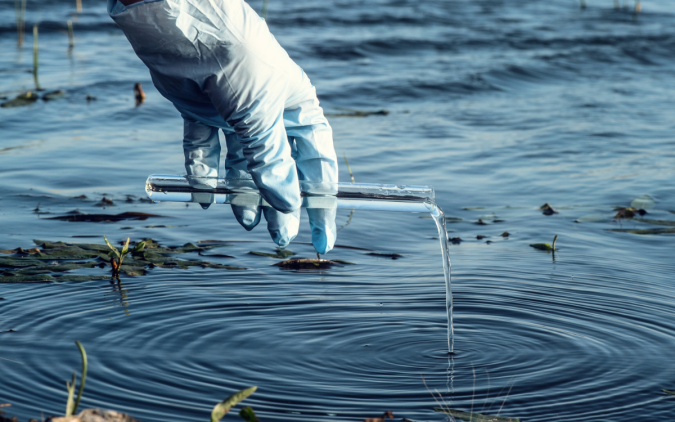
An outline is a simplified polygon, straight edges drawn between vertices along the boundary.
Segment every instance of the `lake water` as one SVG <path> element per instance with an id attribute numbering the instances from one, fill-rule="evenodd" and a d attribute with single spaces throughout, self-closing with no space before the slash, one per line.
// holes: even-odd
<path id="1" fill-rule="evenodd" d="M 257 384 L 259 390 L 246 401 L 264 421 L 358 420 L 388 411 L 415 421 L 444 420 L 424 383 L 455 408 L 516 417 L 528 421 L 591 421 L 670 420 L 675 403 L 659 391 L 675 388 L 675 299 L 673 233 L 641 235 L 611 230 L 672 228 L 675 223 L 675 85 L 671 84 L 675 55 L 675 10 L 667 3 L 643 0 L 639 16 L 606 0 L 589 0 L 585 11 L 573 0 L 538 1 L 270 0 L 268 21 L 271 31 L 311 78 L 334 130 L 337 156 L 346 154 L 357 182 L 432 185 L 448 218 L 449 236 L 463 241 L 451 246 L 455 318 L 455 356 L 448 356 L 443 275 L 434 220 L 415 214 L 339 210 L 339 246 L 326 257 L 356 262 L 324 271 L 285 271 L 271 265 L 278 260 L 247 253 L 275 251 L 263 224 L 249 233 L 237 224 L 228 207 L 124 202 L 128 194 L 141 199 L 148 174 L 183 174 L 182 121 L 173 107 L 156 92 L 142 63 L 105 12 L 105 1 L 83 1 L 83 13 L 74 17 L 75 1 L 28 1 L 26 44 L 17 49 L 13 0 L 0 2 L 0 95 L 12 97 L 32 87 L 32 24 L 40 21 L 40 85 L 67 91 L 63 99 L 0 111 L 0 249 L 33 247 L 33 239 L 102 243 L 101 234 L 115 241 L 150 237 L 169 247 L 202 240 L 227 240 L 233 245 L 208 252 L 234 256 L 210 261 L 247 268 L 244 272 L 194 267 L 188 270 L 152 268 L 142 277 L 122 277 L 121 287 L 102 281 L 0 285 L 0 403 L 13 403 L 7 413 L 25 419 L 64 412 L 66 398 L 65 382 L 80 364 L 75 339 L 86 346 L 90 367 L 82 406 L 111 408 L 129 413 L 143 421 L 206 420 L 214 404 L 238 389 Z M 167 217 L 114 223 L 78 223 L 46 219 L 77 209 L 87 213 L 150 212 Z M 655 201 L 644 217 L 661 223 L 613 219 L 615 208 L 647 194 Z M 301 233 L 288 248 L 303 257 L 313 257 L 305 215 Z M 550 241 L 558 234 L 556 257 L 528 246 Z M 344 108 L 391 113 L 360 118 L 344 117 Z M 148 100 L 136 108 L 131 87 L 141 81 Z M 69 56 L 66 20 L 73 19 L 76 45 Z M 538 207 L 549 202 L 559 213 L 545 217 Z M 357 248 L 404 255 L 396 261 Z M 105 195 L 117 204 L 103 209 L 94 205 Z M 340 165 L 341 181 L 349 181 L 346 165 Z M 259 12 L 262 0 L 250 4 Z"/>

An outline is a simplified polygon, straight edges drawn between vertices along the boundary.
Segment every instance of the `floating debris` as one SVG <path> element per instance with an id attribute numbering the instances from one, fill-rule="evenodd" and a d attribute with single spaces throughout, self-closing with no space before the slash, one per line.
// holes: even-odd
<path id="1" fill-rule="evenodd" d="M 367 111 L 359 110 L 344 108 L 335 108 L 335 109 L 344 111 L 341 113 L 326 113 L 325 116 L 328 117 L 355 117 L 359 118 L 371 116 L 376 115 L 386 116 L 386 115 L 390 114 L 390 111 L 384 109 L 376 111 Z"/>
<path id="2" fill-rule="evenodd" d="M 109 199 L 104 196 L 99 202 L 95 204 L 95 206 L 104 207 L 111 206 L 115 206 L 114 202 L 110 199 Z"/>
<path id="3" fill-rule="evenodd" d="M 467 207 L 463 208 L 463 210 L 482 210 L 486 208 L 484 207 Z"/>
<path id="4" fill-rule="evenodd" d="M 15 98 L 0 104 L 0 107 L 7 108 L 26 106 L 32 104 L 38 100 L 39 96 L 31 91 L 27 92 L 19 95 Z"/>
<path id="5" fill-rule="evenodd" d="M 503 232 L 500 236 L 501 236 L 505 238 L 509 237 L 510 235 L 511 234 L 507 231 Z"/>
<path id="6" fill-rule="evenodd" d="M 295 255 L 295 253 L 289 250 L 280 248 L 277 248 L 275 253 L 274 254 L 270 253 L 255 251 L 250 251 L 249 254 L 268 257 L 278 259 L 285 259 Z"/>
<path id="7" fill-rule="evenodd" d="M 333 265 L 344 264 L 354 264 L 343 261 L 320 259 L 295 258 L 273 264 L 284 269 L 330 269 Z"/>
<path id="8" fill-rule="evenodd" d="M 382 253 L 374 252 L 370 252 L 365 255 L 377 256 L 382 257 L 392 258 L 390 259 L 395 260 L 404 256 L 396 253 Z"/>
<path id="9" fill-rule="evenodd" d="M 628 233 L 640 235 L 668 234 L 675 233 L 675 228 L 657 228 L 653 229 L 609 229 L 607 231 Z"/>
<path id="10" fill-rule="evenodd" d="M 439 408 L 435 408 L 434 411 L 447 414 L 464 421 L 481 422 L 520 422 L 519 419 L 507 417 L 499 416 L 483 415 L 483 414 L 467 412 L 461 410 L 453 409 Z"/>
<path id="11" fill-rule="evenodd" d="M 477 222 L 474 224 L 481 225 L 488 225 L 488 223 L 485 223 L 480 217 Z"/>
<path id="12" fill-rule="evenodd" d="M 96 99 L 98 98 L 89 94 L 87 94 L 86 99 L 87 102 L 94 101 L 98 100 Z"/>
<path id="13" fill-rule="evenodd" d="M 459 237 L 454 237 L 456 238 L 451 238 L 449 239 L 452 244 L 456 244 L 456 245 L 461 243 L 462 241 L 463 240 Z"/>
<path id="14" fill-rule="evenodd" d="M 546 203 L 540 207 L 540 209 L 544 215 L 549 215 L 558 214 L 558 211 L 557 211 L 551 207 L 548 203 Z"/>
<path id="15" fill-rule="evenodd" d="M 481 240 L 488 237 L 488 236 L 481 235 L 477 235 L 476 238 L 477 240 Z"/>
<path id="16" fill-rule="evenodd" d="M 56 90 L 45 93 L 42 97 L 42 101 L 50 101 L 58 99 L 64 96 L 65 95 L 65 91 L 61 90 Z"/>
<path id="17" fill-rule="evenodd" d="M 384 412 L 383 412 L 382 416 L 372 418 L 368 418 L 364 419 L 364 422 L 384 422 L 387 418 L 391 419 L 395 419 L 392 411 L 386 411 Z"/>
<path id="18" fill-rule="evenodd" d="M 140 83 L 135 83 L 134 88 L 134 96 L 136 103 L 137 106 L 141 104 L 145 101 L 146 97 L 146 95 L 144 92 Z"/>
<path id="19" fill-rule="evenodd" d="M 639 209 L 631 207 L 615 207 L 616 214 L 614 218 L 617 219 L 629 219 L 634 218 L 636 214 L 642 216 L 648 213 L 643 209 Z"/>
<path id="20" fill-rule="evenodd" d="M 75 214 L 54 217 L 50 217 L 47 219 L 52 219 L 73 222 L 115 222 L 125 220 L 138 220 L 143 221 L 149 218 L 167 217 L 160 215 L 137 212 L 126 212 L 119 214 L 92 214 L 80 213 L 79 211 Z"/>

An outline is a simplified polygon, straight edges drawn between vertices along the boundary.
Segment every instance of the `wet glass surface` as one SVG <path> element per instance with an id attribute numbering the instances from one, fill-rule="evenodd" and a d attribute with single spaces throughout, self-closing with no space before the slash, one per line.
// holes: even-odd
<path id="1" fill-rule="evenodd" d="M 233 256 L 208 258 L 213 262 L 247 268 L 243 271 L 193 267 L 187 269 L 153 268 L 143 277 L 122 276 L 121 287 L 102 280 L 45 284 L 0 284 L 0 402 L 12 403 L 9 413 L 24 418 L 63 413 L 66 397 L 65 381 L 80 364 L 75 339 L 88 349 L 90 368 L 82 406 L 114 408 L 144 421 L 205 420 L 214 404 L 238 389 L 257 384 L 259 390 L 246 401 L 264 421 L 354 420 L 379 415 L 385 409 L 412 420 L 445 420 L 421 378 L 453 408 L 503 414 L 529 421 L 584 421 L 667 420 L 675 407 L 659 390 L 675 388 L 675 367 L 670 364 L 675 343 L 673 233 L 639 234 L 611 230 L 670 229 L 675 224 L 672 71 L 675 55 L 674 13 L 669 6 L 646 0 L 639 16 L 608 1 L 589 2 L 584 11 L 571 1 L 270 1 L 268 23 L 275 36 L 309 75 L 333 127 L 338 158 L 346 154 L 357 182 L 435 186 L 437 202 L 447 214 L 449 235 L 463 240 L 450 246 L 453 269 L 455 356 L 448 357 L 443 274 L 434 221 L 416 214 L 338 210 L 338 244 L 363 249 L 337 248 L 325 257 L 357 263 L 319 271 L 287 271 L 271 265 L 279 260 L 248 253 L 275 250 L 263 223 L 249 234 L 237 224 L 228 206 L 215 205 L 204 211 L 197 205 L 140 203 L 149 173 L 183 174 L 182 121 L 174 108 L 155 91 L 146 69 L 106 13 L 103 1 L 85 1 L 83 14 L 73 18 L 74 2 L 28 2 L 25 47 L 17 49 L 12 1 L 0 2 L 0 96 L 13 97 L 33 87 L 31 25 L 40 21 L 40 84 L 48 90 L 64 89 L 65 97 L 24 107 L 0 109 L 0 249 L 34 248 L 33 239 L 104 244 L 102 234 L 115 242 L 150 237 L 169 247 L 216 239 L 232 245 L 207 252 Z M 48 220 L 75 210 L 86 213 L 146 212 L 166 217 L 105 223 Z M 614 220 L 615 208 L 647 194 L 656 202 L 641 219 Z M 314 257 L 304 213 L 301 234 L 288 248 L 301 257 Z M 528 245 L 549 242 L 558 234 L 556 257 Z M 135 82 L 143 83 L 147 102 L 136 108 L 132 90 Z M 67 20 L 74 19 L 75 49 L 68 55 Z M 347 117 L 345 109 L 391 112 L 365 117 Z M 543 203 L 550 203 L 559 214 L 541 215 Z M 369 251 L 404 255 L 397 259 L 368 255 Z M 346 166 L 340 163 L 340 181 L 350 181 Z M 109 270 L 85 269 L 77 274 L 102 274 Z M 105 195 L 114 205 L 96 206 Z"/>

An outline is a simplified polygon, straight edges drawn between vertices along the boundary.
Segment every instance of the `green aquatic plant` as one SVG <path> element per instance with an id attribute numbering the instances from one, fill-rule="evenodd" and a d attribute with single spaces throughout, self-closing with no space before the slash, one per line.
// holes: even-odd
<path id="1" fill-rule="evenodd" d="M 15 11 L 17 27 L 17 46 L 20 47 L 23 45 L 25 28 L 25 22 L 26 6 L 27 0 L 15 0 Z"/>
<path id="2" fill-rule="evenodd" d="M 255 392 L 258 387 L 254 386 L 239 391 L 226 398 L 226 399 L 216 405 L 212 411 L 211 416 L 211 422 L 218 422 L 235 406 L 240 402 L 247 398 Z"/>
<path id="3" fill-rule="evenodd" d="M 36 90 L 40 90 L 39 80 L 38 79 L 39 59 L 39 55 L 38 32 L 38 26 L 36 23 L 33 28 L 33 73 Z"/>
<path id="4" fill-rule="evenodd" d="M 85 349 L 79 341 L 75 341 L 75 343 L 79 349 L 82 357 L 82 373 L 80 381 L 80 384 L 77 396 L 73 401 L 76 383 L 76 371 L 74 370 L 71 382 L 66 382 L 68 393 L 68 397 L 66 407 L 66 417 L 72 416 L 76 413 L 82 397 L 86 380 L 87 370 L 87 357 Z"/>
<path id="5" fill-rule="evenodd" d="M 268 0 L 263 0 L 262 13 L 261 12 L 262 18 L 266 20 L 267 16 L 268 4 Z"/>
<path id="6" fill-rule="evenodd" d="M 124 258 L 128 255 L 129 251 L 128 249 L 130 241 L 130 238 L 128 238 L 121 252 L 118 251 L 116 247 L 109 242 L 104 235 L 104 240 L 108 246 L 112 251 L 108 254 L 111 259 L 112 272 L 113 278 L 119 279 L 119 275 Z"/>
<path id="7" fill-rule="evenodd" d="M 543 250 L 549 252 L 555 252 L 555 246 L 557 239 L 557 235 L 555 235 L 553 240 L 552 245 L 547 243 L 540 243 L 530 244 L 529 246 L 539 250 Z"/>
<path id="8" fill-rule="evenodd" d="M 69 43 L 69 51 L 73 49 L 74 47 L 74 35 L 72 21 L 68 19 L 67 24 L 68 33 Z"/>
<path id="9" fill-rule="evenodd" d="M 251 407 L 243 407 L 239 413 L 239 415 L 244 421 L 249 422 L 260 422 L 256 415 Z"/>

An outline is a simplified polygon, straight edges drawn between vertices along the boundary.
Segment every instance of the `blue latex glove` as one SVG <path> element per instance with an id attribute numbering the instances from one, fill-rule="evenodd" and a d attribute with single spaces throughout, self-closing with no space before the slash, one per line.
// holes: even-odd
<path id="1" fill-rule="evenodd" d="M 223 130 L 227 142 L 226 178 L 252 178 L 264 198 L 274 208 L 264 207 L 263 211 L 272 239 L 281 246 L 286 246 L 298 233 L 301 201 L 298 180 L 337 183 L 337 161 L 333 146 L 332 132 L 320 106 L 314 88 L 301 68 L 293 62 L 269 31 L 265 22 L 242 0 L 146 0 L 126 7 L 116 0 L 108 0 L 108 12 L 125 33 L 136 53 L 149 69 L 154 83 L 160 93 L 174 104 L 184 118 L 184 148 L 186 169 L 189 175 L 218 177 L 220 150 L 218 128 Z M 308 210 L 313 243 L 318 253 L 325 253 L 332 249 L 336 238 L 335 209 Z M 261 210 L 256 207 L 233 207 L 235 217 L 249 231 L 260 221 Z"/>

